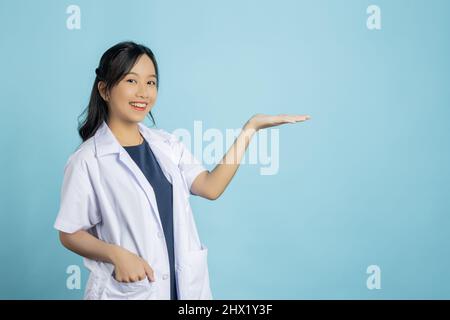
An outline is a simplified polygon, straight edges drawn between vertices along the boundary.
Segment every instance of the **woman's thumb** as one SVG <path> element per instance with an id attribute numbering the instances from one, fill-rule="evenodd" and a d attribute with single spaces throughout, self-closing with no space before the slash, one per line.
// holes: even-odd
<path id="1" fill-rule="evenodd" d="M 155 281 L 154 277 L 154 273 L 151 267 L 146 263 L 145 263 L 144 267 L 147 277 L 153 282 Z"/>

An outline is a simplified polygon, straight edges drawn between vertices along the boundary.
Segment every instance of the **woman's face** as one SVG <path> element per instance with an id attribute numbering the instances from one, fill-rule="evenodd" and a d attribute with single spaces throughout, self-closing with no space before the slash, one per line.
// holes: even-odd
<path id="1" fill-rule="evenodd" d="M 141 122 L 151 110 L 157 98 L 156 77 L 155 69 L 152 61 L 145 53 L 138 58 L 136 63 L 127 75 L 113 87 L 107 95 L 104 89 L 104 82 L 99 82 L 98 88 L 103 98 L 107 102 L 109 109 L 109 119 L 113 118 L 122 122 Z"/>

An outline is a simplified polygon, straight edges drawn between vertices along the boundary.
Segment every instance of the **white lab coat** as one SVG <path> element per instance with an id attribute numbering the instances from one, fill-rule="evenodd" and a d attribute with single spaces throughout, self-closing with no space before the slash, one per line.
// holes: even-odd
<path id="1" fill-rule="evenodd" d="M 65 167 L 59 211 L 54 226 L 58 230 L 69 233 L 84 229 L 103 241 L 120 246 L 138 255 L 147 261 L 154 271 L 155 282 L 151 282 L 147 279 L 132 283 L 124 283 L 116 281 L 113 276 L 114 266 L 109 263 L 84 258 L 84 263 L 90 272 L 85 291 L 84 299 L 170 299 L 170 282 L 168 254 L 154 192 L 145 176 L 127 152 L 119 143 L 105 121 L 92 137 L 85 141 L 69 158 Z M 152 129 L 139 122 L 139 130 L 150 146 L 164 174 L 173 185 L 173 210 L 175 265 L 178 299 L 212 299 L 207 262 L 207 248 L 200 241 L 189 201 L 191 184 L 200 172 L 206 170 L 176 136 L 160 129 Z"/>

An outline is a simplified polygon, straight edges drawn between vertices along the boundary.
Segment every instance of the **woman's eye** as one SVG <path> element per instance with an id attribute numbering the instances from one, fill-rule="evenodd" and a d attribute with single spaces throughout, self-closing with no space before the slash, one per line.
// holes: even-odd
<path id="1" fill-rule="evenodd" d="M 149 81 L 148 83 L 152 85 L 156 85 L 156 82 L 154 81 Z M 137 81 L 133 79 L 129 79 L 126 81 L 130 83 L 134 81 L 136 82 Z"/>

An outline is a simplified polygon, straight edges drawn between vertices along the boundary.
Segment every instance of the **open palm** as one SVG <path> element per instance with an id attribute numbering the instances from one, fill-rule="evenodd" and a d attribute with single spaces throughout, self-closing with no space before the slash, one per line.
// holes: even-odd
<path id="1" fill-rule="evenodd" d="M 311 118 L 309 115 L 301 115 L 285 114 L 273 115 L 259 114 L 255 114 L 247 123 L 247 127 L 252 129 L 257 130 L 289 123 L 293 123 L 305 121 Z"/>

